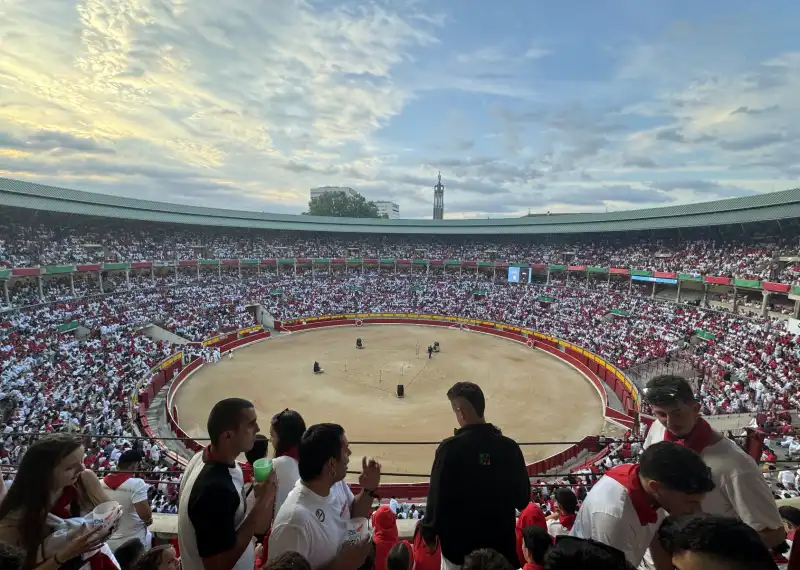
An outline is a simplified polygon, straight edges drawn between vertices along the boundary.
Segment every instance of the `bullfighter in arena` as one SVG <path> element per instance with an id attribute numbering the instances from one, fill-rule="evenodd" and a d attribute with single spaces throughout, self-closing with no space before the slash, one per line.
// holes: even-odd
<path id="1" fill-rule="evenodd" d="M 363 349 L 364 347 L 362 340 L 359 336 L 356 341 L 356 348 L 359 349 Z"/>
<path id="2" fill-rule="evenodd" d="M 429 357 L 430 360 L 432 358 L 432 354 L 434 350 L 433 346 L 431 345 L 429 345 L 427 349 Z"/>
<path id="3" fill-rule="evenodd" d="M 313 373 L 315 374 L 319 374 L 324 373 L 324 369 L 321 368 L 319 363 L 315 360 L 313 367 Z"/>

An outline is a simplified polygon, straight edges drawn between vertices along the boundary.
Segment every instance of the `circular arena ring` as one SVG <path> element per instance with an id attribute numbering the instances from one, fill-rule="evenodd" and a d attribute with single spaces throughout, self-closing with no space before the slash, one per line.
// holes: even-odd
<path id="1" fill-rule="evenodd" d="M 397 496 L 423 496 L 427 488 L 427 479 L 438 442 L 451 434 L 456 422 L 444 393 L 458 380 L 474 380 L 482 386 L 487 397 L 487 418 L 520 443 L 532 474 L 544 474 L 575 460 L 581 452 L 599 452 L 598 437 L 585 435 L 603 433 L 607 421 L 617 425 L 616 436 L 632 426 L 639 395 L 619 371 L 579 347 L 527 330 L 491 322 L 426 315 L 377 315 L 362 314 L 305 318 L 276 324 L 278 331 L 303 334 L 283 334 L 266 345 L 236 348 L 235 357 L 209 366 L 195 360 L 177 373 L 166 398 L 167 418 L 176 436 L 201 440 L 207 437 L 204 426 L 210 407 L 220 398 L 238 396 L 254 401 L 264 430 L 272 414 L 287 407 L 301 411 L 308 424 L 326 421 L 341 423 L 347 431 L 354 456 L 372 455 L 384 464 L 385 481 Z M 615 391 L 631 415 L 609 408 L 606 390 Z M 427 346 L 438 340 L 442 350 L 428 358 Z M 313 361 L 319 361 L 325 374 L 312 374 Z M 355 349 L 355 337 L 362 337 L 365 350 Z M 404 398 L 397 398 L 397 385 L 404 385 Z M 266 337 L 235 340 L 250 344 Z"/>

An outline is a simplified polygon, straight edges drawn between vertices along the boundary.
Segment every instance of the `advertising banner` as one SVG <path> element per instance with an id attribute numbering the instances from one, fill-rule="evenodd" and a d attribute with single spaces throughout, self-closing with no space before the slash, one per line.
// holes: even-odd
<path id="1" fill-rule="evenodd" d="M 159 370 L 166 370 L 172 366 L 176 363 L 181 361 L 183 356 L 183 352 L 181 351 L 164 360 L 159 366 Z"/>

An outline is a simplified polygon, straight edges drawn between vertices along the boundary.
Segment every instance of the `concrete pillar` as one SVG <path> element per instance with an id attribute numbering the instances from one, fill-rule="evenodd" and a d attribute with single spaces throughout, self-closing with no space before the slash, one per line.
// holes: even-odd
<path id="1" fill-rule="evenodd" d="M 151 285 L 154 286 L 155 286 L 155 280 L 154 267 L 151 266 L 151 270 L 150 274 L 151 278 Z"/>
<path id="2" fill-rule="evenodd" d="M 43 281 L 41 276 L 37 276 L 37 281 L 39 298 L 42 303 L 44 301 L 43 288 Z"/>
<path id="3" fill-rule="evenodd" d="M 656 282 L 654 282 L 653 281 L 652 286 L 651 298 L 655 298 L 656 288 Z"/>
<path id="4" fill-rule="evenodd" d="M 74 298 L 75 294 L 74 279 L 74 276 L 71 272 L 69 275 L 70 287 L 71 294 Z"/>
<path id="5" fill-rule="evenodd" d="M 797 319 L 800 318 L 800 299 L 796 300 L 795 301 L 793 315 L 793 317 Z"/>
<path id="6" fill-rule="evenodd" d="M 734 286 L 733 293 L 733 297 L 732 312 L 735 314 L 739 313 L 738 312 L 738 288 Z"/>
<path id="7" fill-rule="evenodd" d="M 430 265 L 428 264 L 426 267 L 426 276 L 430 275 L 429 274 Z M 363 264 L 362 267 L 363 269 Z"/>
<path id="8" fill-rule="evenodd" d="M 766 291 L 762 291 L 762 296 L 763 296 L 762 300 L 761 315 L 763 317 L 767 317 L 769 310 L 769 300 L 771 296 L 771 293 Z"/>
<path id="9" fill-rule="evenodd" d="M 703 285 L 704 289 L 702 303 L 703 307 L 707 307 L 709 306 L 708 297 L 708 292 L 709 288 L 708 284 Z"/>
<path id="10" fill-rule="evenodd" d="M 496 267 L 494 267 L 493 270 L 493 277 L 492 281 L 494 282 L 496 278 Z"/>
<path id="11" fill-rule="evenodd" d="M 633 281 L 632 276 L 629 276 L 629 295 L 632 291 L 632 285 Z"/>
<path id="12" fill-rule="evenodd" d="M 8 307 L 10 304 L 10 297 L 8 285 L 8 280 L 3 280 L 3 290 L 5 303 Z"/>
<path id="13" fill-rule="evenodd" d="M 221 279 L 221 268 L 222 266 L 220 262 L 217 266 L 218 268 L 218 278 Z"/>
<path id="14" fill-rule="evenodd" d="M 98 272 L 98 280 L 100 292 L 102 295 L 104 292 L 102 270 Z"/>
<path id="15" fill-rule="evenodd" d="M 611 276 L 610 269 L 609 272 L 607 275 L 607 283 L 609 288 L 610 288 Z"/>
<path id="16" fill-rule="evenodd" d="M 294 263 L 293 267 L 294 273 L 295 278 L 297 274 L 297 267 L 296 263 Z"/>
<path id="17" fill-rule="evenodd" d="M 199 259 L 196 266 L 196 276 L 199 281 L 200 278 L 200 266 Z"/>
<path id="18" fill-rule="evenodd" d="M 678 279 L 677 284 L 676 303 L 680 303 L 681 301 L 681 281 L 679 280 Z"/>
<path id="19" fill-rule="evenodd" d="M 130 289 L 130 270 L 128 269 L 125 270 L 126 288 L 129 289 Z"/>
<path id="20" fill-rule="evenodd" d="M 174 267 L 174 281 L 177 286 L 178 283 L 178 264 L 176 260 Z"/>
<path id="21" fill-rule="evenodd" d="M 547 270 L 547 276 L 546 285 L 550 286 L 550 282 L 551 274 L 549 268 Z"/>
<path id="22" fill-rule="evenodd" d="M 241 280 L 242 275 L 242 271 L 241 262 L 239 262 L 238 269 L 238 275 Z M 313 262 L 312 264 L 312 273 L 313 271 Z"/>

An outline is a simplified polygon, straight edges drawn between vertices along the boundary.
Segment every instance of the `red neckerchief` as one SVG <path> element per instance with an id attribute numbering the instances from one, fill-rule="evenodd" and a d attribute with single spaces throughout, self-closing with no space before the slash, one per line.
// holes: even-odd
<path id="1" fill-rule="evenodd" d="M 292 458 L 297 461 L 299 460 L 298 447 L 294 446 L 277 455 L 276 456 L 276 457 L 287 456 Z"/>
<path id="2" fill-rule="evenodd" d="M 627 491 L 637 515 L 640 523 L 643 526 L 656 523 L 658 520 L 658 513 L 657 509 L 653 507 L 648 496 L 643 487 L 639 478 L 639 465 L 625 464 L 613 468 L 606 472 L 605 476 L 610 477 L 624 486 Z"/>
<path id="3" fill-rule="evenodd" d="M 103 482 L 112 490 L 117 490 L 124 482 L 133 477 L 134 477 L 134 473 L 127 473 L 113 472 L 103 478 Z"/>
<path id="4" fill-rule="evenodd" d="M 248 462 L 240 465 L 243 475 L 243 483 L 250 483 L 253 479 L 254 474 L 252 465 Z"/>
<path id="5" fill-rule="evenodd" d="M 576 515 L 572 514 L 559 514 L 559 522 L 566 530 L 571 530 L 574 525 L 576 519 Z"/>
<path id="6" fill-rule="evenodd" d="M 62 493 L 56 501 L 50 512 L 60 518 L 65 519 L 69 518 L 72 516 L 70 507 L 72 503 L 78 499 L 78 493 L 75 486 L 70 485 L 63 489 Z"/>
<path id="7" fill-rule="evenodd" d="M 441 553 L 439 541 L 436 539 L 435 549 L 431 550 L 424 541 L 421 532 L 417 532 L 414 538 L 413 549 L 414 570 L 439 570 L 441 566 Z"/>
<path id="8" fill-rule="evenodd" d="M 674 442 L 684 446 L 694 451 L 699 454 L 707 447 L 712 444 L 715 438 L 715 434 L 709 423 L 702 418 L 699 418 L 697 424 L 686 438 L 679 438 L 670 431 L 665 429 L 665 434 L 664 441 Z"/>
<path id="9" fill-rule="evenodd" d="M 522 570 L 543 570 L 542 566 L 538 564 L 530 562 L 526 562 L 524 565 Z"/>

